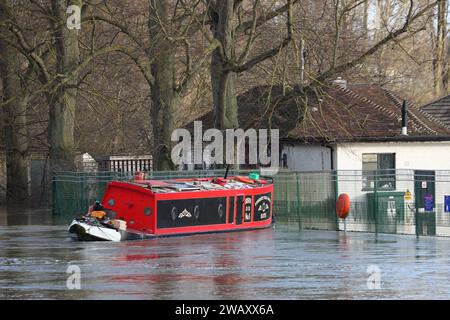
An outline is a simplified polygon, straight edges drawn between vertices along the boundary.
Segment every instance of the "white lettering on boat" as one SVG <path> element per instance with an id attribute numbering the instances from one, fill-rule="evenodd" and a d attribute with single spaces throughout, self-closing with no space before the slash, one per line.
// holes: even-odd
<path id="1" fill-rule="evenodd" d="M 267 196 L 262 196 L 264 197 L 260 197 L 255 203 L 256 206 L 259 205 L 260 202 L 265 201 L 271 202 L 271 198 Z"/>

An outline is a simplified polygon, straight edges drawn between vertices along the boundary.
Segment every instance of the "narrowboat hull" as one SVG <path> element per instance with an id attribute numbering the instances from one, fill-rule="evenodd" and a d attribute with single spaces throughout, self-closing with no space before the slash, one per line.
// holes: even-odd
<path id="1" fill-rule="evenodd" d="M 208 233 L 264 229 L 272 226 L 272 215 L 273 183 L 262 184 L 254 183 L 236 183 L 231 177 L 228 184 L 215 185 L 212 179 L 197 179 L 197 184 L 192 184 L 193 179 L 183 179 L 171 180 L 170 184 L 153 181 L 115 182 L 109 183 L 101 203 L 103 210 L 114 213 L 108 217 L 108 221 L 122 221 L 127 226 L 121 230 L 117 229 L 111 231 L 112 223 L 108 222 L 96 227 L 82 225 L 75 219 L 68 231 L 77 235 L 79 240 L 98 240 L 116 241 Z M 102 228 L 107 228 L 107 236 L 103 236 Z"/>

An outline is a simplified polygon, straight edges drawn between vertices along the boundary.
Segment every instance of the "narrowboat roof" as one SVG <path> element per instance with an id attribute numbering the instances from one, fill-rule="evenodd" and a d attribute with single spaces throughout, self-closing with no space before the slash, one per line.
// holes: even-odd
<path id="1" fill-rule="evenodd" d="M 221 178 L 189 178 L 181 179 L 159 180 L 134 180 L 126 183 L 141 187 L 146 189 L 150 189 L 153 193 L 170 193 L 181 192 L 204 191 L 231 190 L 235 190 L 252 189 L 262 187 L 272 183 L 263 179 L 252 179 L 242 176 L 238 176 L 234 177 L 231 177 L 227 179 Z"/>

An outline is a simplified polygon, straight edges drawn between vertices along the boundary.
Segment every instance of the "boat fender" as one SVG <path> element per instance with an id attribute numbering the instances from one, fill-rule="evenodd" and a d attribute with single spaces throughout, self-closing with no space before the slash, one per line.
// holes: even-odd
<path id="1" fill-rule="evenodd" d="M 336 212 L 339 218 L 343 219 L 347 218 L 348 215 L 350 211 L 350 199 L 348 195 L 349 194 L 343 194 L 339 195 L 338 199 L 336 203 Z"/>

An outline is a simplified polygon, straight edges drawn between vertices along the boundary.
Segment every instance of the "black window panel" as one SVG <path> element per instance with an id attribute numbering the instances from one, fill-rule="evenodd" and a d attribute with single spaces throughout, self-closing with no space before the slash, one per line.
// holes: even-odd
<path id="1" fill-rule="evenodd" d="M 164 228 L 182 227 L 221 224 L 226 224 L 226 214 L 219 214 L 220 206 L 225 213 L 227 201 L 225 197 L 221 198 L 207 198 L 193 199 L 171 200 L 161 200 L 157 202 L 157 227 L 161 229 Z"/>
<path id="2" fill-rule="evenodd" d="M 238 225 L 242 224 L 242 217 L 243 205 L 243 201 L 244 197 L 242 196 L 238 196 L 237 199 L 236 216 L 236 224 Z"/>
<path id="3" fill-rule="evenodd" d="M 396 190 L 395 162 L 395 153 L 391 153 L 389 154 L 363 154 L 362 158 L 363 162 L 362 168 L 363 170 L 363 190 L 369 191 L 374 189 L 376 179 L 377 183 L 377 190 Z"/>
<path id="4" fill-rule="evenodd" d="M 235 197 L 230 197 L 229 200 L 229 210 L 228 223 L 231 224 L 234 222 L 234 207 Z"/>

